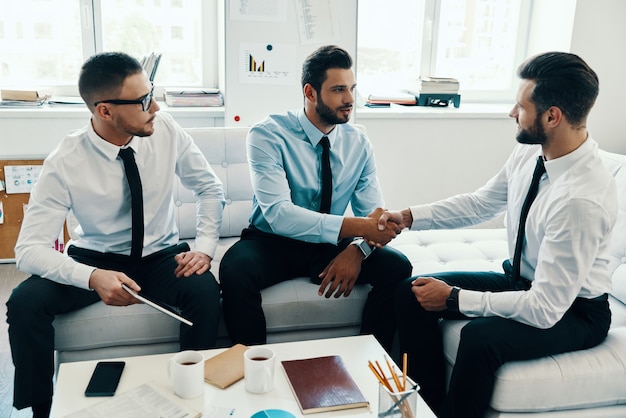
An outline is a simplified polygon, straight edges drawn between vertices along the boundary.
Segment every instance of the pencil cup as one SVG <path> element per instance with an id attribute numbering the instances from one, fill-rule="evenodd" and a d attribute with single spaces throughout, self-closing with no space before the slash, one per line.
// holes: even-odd
<path id="1" fill-rule="evenodd" d="M 416 413 L 419 386 L 407 377 L 405 391 L 397 390 L 394 380 L 390 379 L 387 381 L 394 390 L 393 392 L 383 385 L 379 383 L 378 415 L 380 417 L 407 418 L 417 418 Z"/>

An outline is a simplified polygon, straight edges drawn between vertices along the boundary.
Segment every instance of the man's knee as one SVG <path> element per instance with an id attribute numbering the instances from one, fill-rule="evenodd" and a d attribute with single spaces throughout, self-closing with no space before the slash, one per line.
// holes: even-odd
<path id="1" fill-rule="evenodd" d="M 214 274 L 208 271 L 201 275 L 193 275 L 187 278 L 187 285 L 183 291 L 189 294 L 193 298 L 199 298 L 211 302 L 219 300 L 220 294 L 220 287 L 216 280 Z"/>
<path id="2" fill-rule="evenodd" d="M 257 288 L 253 284 L 255 273 L 259 268 L 259 263 L 255 261 L 255 257 L 248 252 L 239 250 L 233 247 L 225 254 L 221 261 L 219 271 L 220 285 L 223 291 L 238 290 L 246 288 Z"/>
<path id="3" fill-rule="evenodd" d="M 478 318 L 468 322 L 462 329 L 460 334 L 459 351 L 459 355 L 464 356 L 468 356 L 475 359 L 483 358 L 485 356 L 492 357 L 493 354 L 500 352 L 498 348 L 500 344 L 500 336 L 495 333 L 493 326 L 489 325 L 489 321 L 484 320 L 487 318 Z"/>
<path id="4" fill-rule="evenodd" d="M 412 273 L 412 265 L 408 258 L 401 252 L 395 249 L 386 246 L 381 252 L 383 253 L 383 263 L 386 267 L 385 268 L 395 281 L 402 281 L 410 277 Z"/>
<path id="5" fill-rule="evenodd" d="M 7 308 L 7 322 L 11 323 L 17 320 L 24 321 L 28 321 L 28 318 L 32 317 L 32 314 L 46 303 L 45 292 L 38 290 L 41 279 L 31 277 L 18 285 L 12 292 L 6 304 Z"/>

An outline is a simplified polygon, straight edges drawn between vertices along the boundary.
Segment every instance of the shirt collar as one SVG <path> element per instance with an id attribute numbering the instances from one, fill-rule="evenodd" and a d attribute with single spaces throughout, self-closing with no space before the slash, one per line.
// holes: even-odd
<path id="1" fill-rule="evenodd" d="M 313 146 L 317 146 L 323 137 L 326 136 L 329 138 L 330 145 L 332 149 L 336 137 L 338 129 L 336 124 L 335 127 L 332 131 L 327 134 L 325 134 L 318 129 L 308 118 L 304 110 L 305 109 L 300 109 L 297 114 L 298 119 L 306 135 L 310 142 Z"/>
<path id="2" fill-rule="evenodd" d="M 544 161 L 547 175 L 551 182 L 555 181 L 577 162 L 591 152 L 597 149 L 597 144 L 589 135 L 588 138 L 575 150 L 561 157 L 552 160 Z"/>
<path id="3" fill-rule="evenodd" d="M 92 143 L 107 159 L 111 160 L 115 160 L 119 153 L 120 147 L 109 142 L 101 138 L 94 130 L 93 125 L 90 120 L 87 129 L 87 135 L 89 139 Z M 137 137 L 133 137 L 130 142 L 126 147 L 132 148 L 136 154 L 138 153 L 139 141 L 134 140 Z"/>

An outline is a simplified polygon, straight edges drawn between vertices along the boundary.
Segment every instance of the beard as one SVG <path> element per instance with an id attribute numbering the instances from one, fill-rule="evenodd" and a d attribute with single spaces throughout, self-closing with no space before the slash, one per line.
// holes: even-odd
<path id="1" fill-rule="evenodd" d="M 146 124 L 142 127 L 133 126 L 122 119 L 121 124 L 121 128 L 128 134 L 134 136 L 140 137 L 144 137 L 151 136 L 154 132 L 154 126 Z"/>
<path id="2" fill-rule="evenodd" d="M 547 141 L 547 136 L 543 127 L 541 123 L 541 116 L 537 115 L 534 123 L 530 130 L 525 129 L 521 129 L 518 133 L 516 139 L 518 143 L 525 144 L 544 145 Z"/>
<path id="3" fill-rule="evenodd" d="M 338 116 L 338 110 L 345 109 L 353 107 L 350 105 L 341 107 L 335 110 L 326 105 L 319 95 L 318 100 L 316 107 L 316 111 L 320 118 L 323 123 L 327 125 L 333 125 L 346 123 L 349 121 L 350 115 L 342 116 Z"/>

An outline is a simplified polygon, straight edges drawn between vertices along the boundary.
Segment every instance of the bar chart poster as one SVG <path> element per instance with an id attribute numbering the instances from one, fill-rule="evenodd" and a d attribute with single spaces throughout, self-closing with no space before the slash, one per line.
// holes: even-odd
<path id="1" fill-rule="evenodd" d="M 290 85 L 297 82 L 297 69 L 296 45 L 278 44 L 246 43 L 240 43 L 240 83 L 249 84 L 259 84 Z"/>

